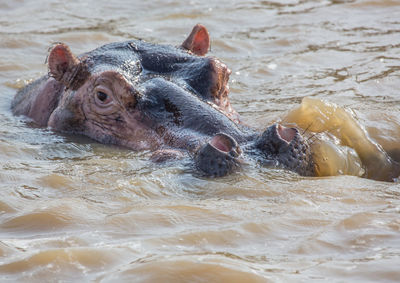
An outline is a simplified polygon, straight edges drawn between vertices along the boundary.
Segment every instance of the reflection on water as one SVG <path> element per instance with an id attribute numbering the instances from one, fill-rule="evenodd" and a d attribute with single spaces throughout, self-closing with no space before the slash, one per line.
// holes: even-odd
<path id="1" fill-rule="evenodd" d="M 314 1 L 130 1 L 35 1 L 0 1 L 0 118 L 0 275 L 1 281 L 33 282 L 89 280 L 99 282 L 271 282 L 331 281 L 335 282 L 398 281 L 400 277 L 398 266 L 400 255 L 400 195 L 398 183 L 382 182 L 359 177 L 364 176 L 380 180 L 398 176 L 395 165 L 400 159 L 399 80 L 400 4 L 392 0 Z M 221 58 L 232 70 L 230 86 L 232 103 L 247 123 L 261 129 L 274 121 L 296 124 L 303 128 L 314 142 L 321 178 L 306 178 L 281 170 L 251 166 L 234 175 L 218 179 L 198 178 L 184 162 L 162 166 L 148 163 L 149 152 L 136 153 L 125 149 L 101 145 L 80 137 L 71 137 L 32 127 L 27 120 L 10 115 L 9 106 L 17 87 L 47 72 L 44 63 L 48 47 L 54 42 L 66 42 L 77 55 L 107 42 L 138 38 L 161 43 L 179 44 L 194 24 L 199 22 L 207 25 L 212 37 L 212 55 Z"/>

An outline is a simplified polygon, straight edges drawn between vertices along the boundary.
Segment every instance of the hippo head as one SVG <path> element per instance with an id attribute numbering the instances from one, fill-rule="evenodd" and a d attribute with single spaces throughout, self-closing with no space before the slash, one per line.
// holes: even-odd
<path id="1" fill-rule="evenodd" d="M 49 53 L 48 60 L 49 73 L 54 84 L 62 85 L 62 91 L 53 93 L 58 96 L 52 107 L 47 107 L 47 126 L 59 131 L 83 134 L 103 143 L 119 144 L 134 149 L 155 149 L 164 145 L 178 147 L 195 147 L 202 140 L 219 132 L 225 132 L 237 138 L 241 136 L 236 124 L 237 114 L 232 108 L 227 97 L 230 70 L 218 59 L 204 56 L 209 48 L 209 34 L 204 26 L 196 25 L 186 40 L 178 47 L 148 43 L 141 41 L 131 41 L 108 44 L 77 57 L 70 50 L 66 45 L 61 43 L 54 46 Z M 55 100 L 54 98 L 45 98 L 49 100 Z"/>
<path id="2" fill-rule="evenodd" d="M 49 76 L 44 77 L 30 84 L 18 92 L 13 101 L 12 108 L 14 114 L 28 116 L 41 126 L 46 126 L 61 132 L 82 134 L 102 143 L 120 145 L 136 150 L 151 150 L 155 156 L 154 160 L 166 160 L 175 150 L 182 154 L 182 150 L 190 153 L 197 168 L 209 176 L 223 176 L 237 169 L 244 159 L 243 154 L 268 164 L 277 165 L 297 172 L 303 175 L 314 175 L 314 167 L 309 146 L 297 130 L 276 125 L 270 127 L 262 134 L 240 123 L 238 115 L 232 108 L 228 99 L 228 82 L 230 71 L 221 61 L 213 57 L 205 57 L 210 45 L 209 33 L 203 25 L 196 25 L 185 41 L 179 46 L 153 44 L 138 40 L 107 44 L 77 57 L 72 53 L 67 45 L 60 43 L 53 46 L 48 57 Z M 164 155 L 155 155 L 160 151 Z"/>

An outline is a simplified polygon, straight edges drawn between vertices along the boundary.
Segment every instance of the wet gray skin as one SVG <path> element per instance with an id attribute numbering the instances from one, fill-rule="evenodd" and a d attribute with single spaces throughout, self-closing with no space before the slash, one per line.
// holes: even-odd
<path id="1" fill-rule="evenodd" d="M 230 71 L 222 62 L 215 58 L 205 56 L 209 48 L 209 34 L 204 26 L 196 25 L 181 46 L 159 45 L 136 40 L 105 45 L 76 58 L 66 44 L 56 44 L 51 50 L 48 57 L 49 74 L 25 87 L 16 94 L 11 107 L 14 114 L 27 116 L 40 126 L 49 127 L 57 131 L 85 135 L 102 143 L 120 145 L 136 150 L 152 150 L 154 161 L 163 161 L 188 155 L 193 156 L 193 166 L 206 176 L 224 176 L 238 169 L 243 160 L 257 160 L 262 164 L 289 169 L 303 175 L 311 176 L 315 174 L 311 151 L 307 143 L 296 129 L 273 125 L 261 133 L 241 124 L 239 116 L 229 103 L 228 96 L 228 82 Z"/>

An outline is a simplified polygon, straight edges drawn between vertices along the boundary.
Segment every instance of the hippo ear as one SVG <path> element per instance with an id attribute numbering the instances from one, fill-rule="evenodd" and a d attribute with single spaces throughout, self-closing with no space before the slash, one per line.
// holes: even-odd
<path id="1" fill-rule="evenodd" d="M 189 36 L 187 38 L 182 44 L 182 47 L 191 51 L 195 54 L 201 56 L 205 55 L 208 51 L 209 50 L 210 42 L 209 34 L 207 30 L 203 25 L 197 24 L 193 29 Z"/>
<path id="2" fill-rule="evenodd" d="M 77 89 L 86 78 L 87 76 L 87 72 L 80 60 L 71 52 L 68 46 L 62 43 L 59 43 L 51 48 L 48 58 L 48 62 L 49 74 L 53 77 L 58 81 L 62 83 L 68 88 Z"/>

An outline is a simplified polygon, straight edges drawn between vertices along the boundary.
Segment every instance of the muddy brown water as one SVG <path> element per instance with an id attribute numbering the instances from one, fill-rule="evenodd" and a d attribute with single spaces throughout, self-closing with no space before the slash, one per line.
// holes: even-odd
<path id="1" fill-rule="evenodd" d="M 400 150 L 400 0 L 348 1 L 344 0 L 318 1 L 173 1 L 49 1 L 0 1 L 0 216 L 0 282 L 23 282 L 87 281 L 102 282 L 395 282 L 400 280 L 400 187 L 397 182 L 383 182 L 359 177 L 367 170 L 360 162 L 373 156 L 368 172 L 388 172 L 386 153 L 398 158 Z M 21 117 L 13 117 L 9 109 L 11 100 L 17 88 L 47 72 L 44 63 L 48 48 L 55 42 L 66 42 L 77 55 L 108 42 L 137 38 L 159 43 L 180 44 L 196 22 L 207 25 L 212 38 L 211 55 L 221 58 L 232 70 L 230 85 L 232 103 L 247 123 L 261 129 L 276 121 L 300 124 L 319 136 L 320 178 L 305 178 L 286 171 L 253 166 L 230 176 L 217 179 L 199 178 L 183 162 L 161 167 L 148 162 L 149 153 L 102 145 L 81 137 L 66 136 L 35 127 Z"/>

